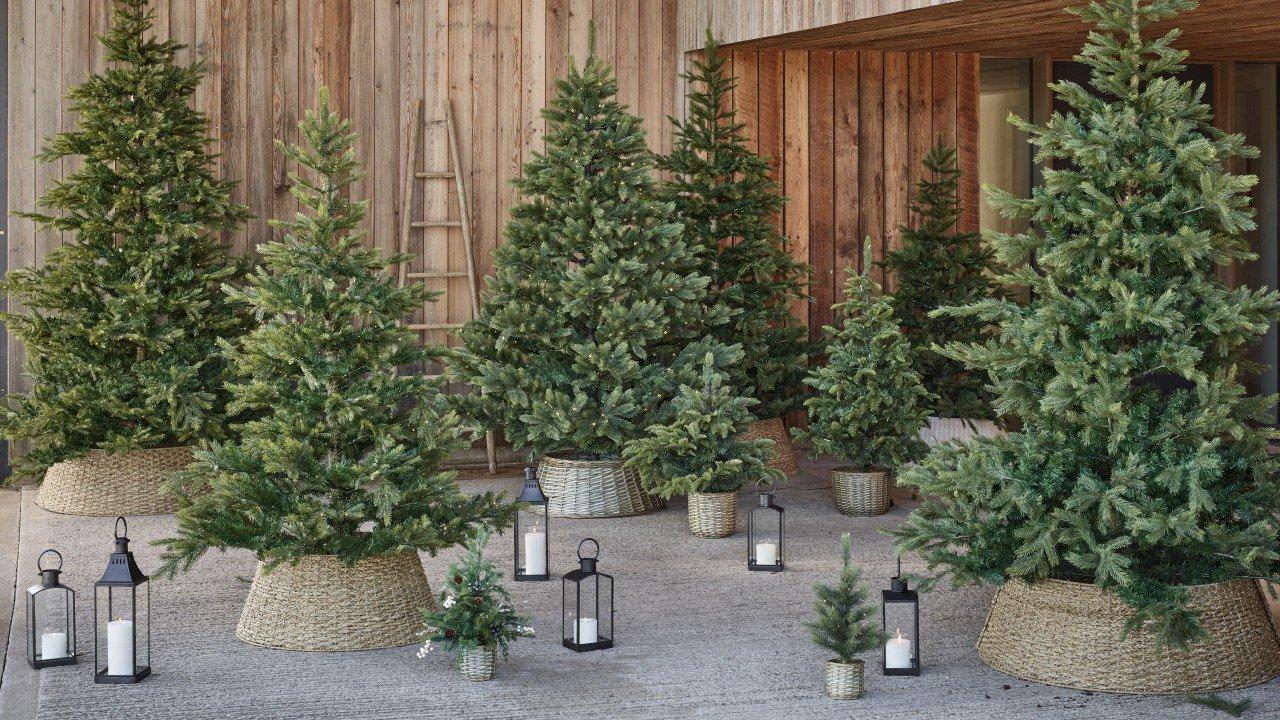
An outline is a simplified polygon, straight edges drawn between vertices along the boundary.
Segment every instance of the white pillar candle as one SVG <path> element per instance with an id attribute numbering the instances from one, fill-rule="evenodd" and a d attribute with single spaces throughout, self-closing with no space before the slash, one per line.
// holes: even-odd
<path id="1" fill-rule="evenodd" d="M 777 564 L 777 545 L 770 541 L 756 544 L 756 564 L 771 565 Z"/>
<path id="2" fill-rule="evenodd" d="M 885 667 L 891 669 L 909 669 L 912 665 L 911 639 L 903 635 L 900 629 L 897 629 L 895 636 L 890 638 L 886 644 L 885 655 Z"/>
<path id="3" fill-rule="evenodd" d="M 42 634 L 41 639 L 41 651 L 40 658 L 45 660 L 62 658 L 67 657 L 68 653 L 67 644 L 67 634 L 63 632 L 47 632 Z"/>
<path id="4" fill-rule="evenodd" d="M 598 641 L 598 622 L 596 618 L 581 618 L 576 621 L 574 642 L 581 644 L 590 644 Z"/>
<path id="5" fill-rule="evenodd" d="M 134 658 L 133 622 L 130 620 L 118 619 L 108 622 L 107 639 L 107 654 L 108 658 L 107 671 L 108 675 L 133 675 L 135 671 Z"/>
<path id="6" fill-rule="evenodd" d="M 525 573 L 531 575 L 541 575 L 547 572 L 546 558 L 547 540 L 546 533 L 535 524 L 532 530 L 525 534 Z"/>

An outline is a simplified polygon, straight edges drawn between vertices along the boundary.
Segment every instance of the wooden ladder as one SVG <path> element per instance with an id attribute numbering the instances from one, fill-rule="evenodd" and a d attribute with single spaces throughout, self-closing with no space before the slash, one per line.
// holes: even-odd
<path id="1" fill-rule="evenodd" d="M 465 259 L 466 271 L 454 271 L 432 266 L 440 261 L 426 252 L 425 239 L 419 254 L 426 259 L 428 267 L 419 272 L 410 272 L 406 262 L 399 265 L 399 282 L 402 287 L 408 282 L 435 279 L 467 278 L 470 303 L 470 317 L 475 318 L 479 307 L 479 297 L 473 250 L 471 220 L 465 176 L 461 163 L 457 133 L 450 100 L 446 98 L 443 102 L 443 119 L 421 122 L 423 100 L 416 100 L 410 109 L 409 138 L 404 166 L 406 170 L 403 184 L 401 209 L 402 221 L 398 250 L 402 253 L 412 252 L 412 236 L 418 231 L 440 228 L 460 230 Z M 410 211 L 414 190 L 419 181 L 453 180 L 458 206 L 458 219 L 436 218 L 413 219 Z M 451 170 L 416 171 L 417 144 L 420 124 L 423 132 L 442 125 L 446 128 Z M 424 322 L 407 324 L 409 329 L 424 333 L 435 331 L 452 332 L 464 324 L 439 321 L 436 305 L 445 295 L 424 302 Z M 494 432 L 490 429 L 486 434 L 486 453 L 490 474 L 496 474 L 496 448 Z M 439 378 L 439 373 L 428 377 Z"/>

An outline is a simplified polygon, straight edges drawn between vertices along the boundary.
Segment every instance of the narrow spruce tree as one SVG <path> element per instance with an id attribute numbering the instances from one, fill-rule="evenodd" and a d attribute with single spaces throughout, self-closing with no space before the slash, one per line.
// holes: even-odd
<path id="1" fill-rule="evenodd" d="M 918 182 L 910 207 L 920 217 L 918 227 L 903 226 L 901 247 L 887 254 L 882 266 L 895 280 L 891 301 L 896 318 L 916 354 L 916 366 L 928 389 L 937 397 L 930 405 L 931 414 L 942 417 L 987 419 L 993 416 L 985 374 L 939 352 L 934 347 L 956 342 L 983 342 L 994 334 L 990 324 L 976 317 L 934 313 L 938 308 L 974 304 L 994 295 L 994 252 L 980 242 L 978 233 L 956 231 L 955 226 L 962 213 L 957 193 L 962 173 L 957 165 L 957 152 L 940 137 L 923 161 L 928 174 Z"/>
<path id="2" fill-rule="evenodd" d="M 664 189 L 686 227 L 686 236 L 703 248 L 701 272 L 710 278 L 707 302 L 721 306 L 729 313 L 729 322 L 708 329 L 723 344 L 742 344 L 744 360 L 729 370 L 732 384 L 761 404 L 753 411 L 758 418 L 780 417 L 797 406 L 809 346 L 805 328 L 790 315 L 790 304 L 806 298 L 809 267 L 793 259 L 785 250 L 776 220 L 785 202 L 770 175 L 769 161 L 749 149 L 744 124 L 738 121 L 730 99 L 736 80 L 726 72 L 727 56 L 721 53 L 708 29 L 704 57 L 693 60 L 693 71 L 683 76 L 689 89 L 687 119 L 674 120 L 674 146 L 671 154 L 661 159 L 660 167 L 673 175 Z"/>
<path id="3" fill-rule="evenodd" d="M 181 44 L 148 38 L 153 16 L 144 0 L 116 0 L 109 33 L 102 37 L 110 67 L 73 89 L 68 97 L 78 125 L 49 139 L 37 159 L 47 163 L 81 157 L 81 165 L 61 180 L 54 180 L 38 202 L 45 212 L 21 213 L 42 228 L 64 234 L 66 242 L 49 253 L 42 266 L 16 269 L 5 277 L 4 292 L 29 312 L 10 312 L 0 316 L 26 349 L 25 373 L 34 381 L 30 394 L 10 394 L 0 413 L 0 432 L 7 440 L 31 440 L 31 450 L 24 454 L 15 476 L 38 477 L 51 465 L 99 449 L 117 451 L 185 444 L 224 433 L 226 363 L 216 343 L 244 332 L 248 320 L 219 289 L 220 282 L 234 279 L 244 268 L 230 258 L 219 234 L 244 222 L 248 209 L 231 201 L 232 183 L 216 179 L 206 117 L 188 105 L 207 68 L 201 61 L 186 67 L 174 63 Z"/>
<path id="4" fill-rule="evenodd" d="M 1214 275 L 1215 266 L 1253 258 L 1243 233 L 1254 227 L 1248 192 L 1256 178 L 1231 174 L 1223 164 L 1234 157 L 1255 155 L 1240 136 L 1215 130 L 1202 85 L 1175 79 L 1187 54 L 1174 48 L 1177 30 L 1158 36 L 1145 32 L 1195 5 L 1187 0 L 1099 0 L 1074 11 L 1095 27 L 1078 59 L 1091 68 L 1091 89 L 1064 81 L 1051 88 L 1071 109 L 1040 126 L 1013 119 L 1033 139 L 1046 181 L 1027 200 L 993 189 L 992 202 L 1007 216 L 1035 221 L 1026 233 L 988 235 L 999 261 L 1015 269 L 1000 278 L 1005 287 L 1030 287 L 1029 305 L 994 298 L 945 312 L 999 324 L 999 336 L 986 343 L 949 344 L 944 353 L 990 375 L 997 393 L 995 408 L 1021 428 L 1002 438 L 978 438 L 935 454 L 901 478 L 929 498 L 896 532 L 899 550 L 919 551 L 939 578 L 949 575 L 956 584 L 1056 578 L 1085 580 L 1115 591 L 1134 610 L 1130 627 L 1180 647 L 1203 633 L 1184 586 L 1243 577 L 1276 577 L 1280 568 L 1280 500 L 1266 414 L 1276 397 L 1247 398 L 1240 379 L 1257 369 L 1246 356 L 1280 312 L 1280 296 L 1268 289 L 1226 288 Z"/>
<path id="5" fill-rule="evenodd" d="M 844 292 L 845 300 L 833 307 L 840 325 L 823 327 L 828 362 L 811 369 L 804 382 L 813 388 L 813 393 L 805 402 L 809 426 L 791 430 L 795 438 L 810 441 L 815 452 L 842 458 L 859 470 L 894 469 L 923 457 L 927 449 L 919 434 L 925 423 L 931 397 L 915 367 L 913 351 L 898 325 L 887 297 L 870 275 L 869 262 L 862 273 L 850 272 Z M 863 258 L 872 257 L 869 237 L 863 251 Z"/>
<path id="6" fill-rule="evenodd" d="M 724 315 L 714 308 L 705 309 L 708 278 L 700 274 L 699 247 L 682 236 L 682 227 L 670 203 L 660 201 L 641 121 L 616 101 L 617 81 L 610 67 L 595 52 L 593 29 L 590 54 L 581 69 L 573 61 L 543 116 L 547 122 L 544 151 L 535 152 L 515 184 L 523 199 L 512 211 L 478 315 L 460 331 L 461 347 L 450 358 L 451 374 L 474 387 L 468 411 L 490 425 L 501 425 L 514 447 L 530 447 L 537 453 L 568 451 L 617 458 L 627 442 L 640 436 L 677 383 L 671 368 L 686 346 Z"/>
<path id="7" fill-rule="evenodd" d="M 383 258 L 376 249 L 364 247 L 365 232 L 356 231 L 369 203 L 347 199 L 346 192 L 359 177 L 350 125 L 329 107 L 327 91 L 321 89 L 318 110 L 308 111 L 299 126 L 305 146 L 279 146 L 282 152 L 306 172 L 291 174 L 294 195 L 305 210 L 289 221 L 272 221 L 286 236 L 259 246 L 262 262 L 243 287 L 227 287 L 228 295 L 252 308 L 262 325 L 235 343 L 223 342 L 239 378 L 230 385 L 234 407 L 259 416 L 235 427 L 235 439 L 198 450 L 195 463 L 172 480 L 180 501 L 177 536 L 166 541 L 165 572 L 185 571 L 210 548 L 246 547 L 270 567 L 309 554 L 336 555 L 349 565 L 367 556 L 409 550 L 437 551 L 463 541 L 477 527 L 502 527 L 510 510 L 494 494 L 464 494 L 440 463 L 463 444 L 465 432 L 432 379 L 397 373 L 395 368 L 421 362 L 440 350 L 419 348 L 416 334 L 399 324 L 428 296 L 421 284 L 398 288 L 393 271 L 406 255 Z"/>
<path id="8" fill-rule="evenodd" d="M 868 589 L 862 581 L 862 570 L 852 564 L 852 542 L 849 532 L 842 535 L 842 570 L 839 582 L 834 586 L 816 582 L 813 587 L 816 597 L 814 605 L 815 619 L 804 623 L 816 645 L 832 652 L 838 662 L 852 664 L 858 661 L 858 656 L 883 645 L 887 639 L 881 629 L 874 624 L 877 607 L 868 601 Z"/>

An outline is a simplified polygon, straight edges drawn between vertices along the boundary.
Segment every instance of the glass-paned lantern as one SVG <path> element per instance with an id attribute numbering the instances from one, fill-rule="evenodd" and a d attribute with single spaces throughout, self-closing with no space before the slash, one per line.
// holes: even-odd
<path id="1" fill-rule="evenodd" d="M 605 649 L 613 646 L 614 636 L 614 577 L 598 571 L 597 566 L 599 547 L 597 540 L 588 538 L 579 543 L 578 550 L 579 567 L 565 574 L 562 581 L 562 637 L 564 646 L 578 652 Z M 595 554 L 589 557 L 583 557 L 583 546 L 589 542 L 595 546 Z"/>
<path id="2" fill-rule="evenodd" d="M 919 639 L 920 635 L 918 593 L 909 588 L 906 580 L 901 578 L 901 561 L 899 557 L 897 574 L 891 579 L 891 589 L 882 591 L 882 629 L 888 637 L 883 653 L 884 674 L 896 676 L 918 676 L 920 672 Z"/>
<path id="3" fill-rule="evenodd" d="M 28 588 L 26 603 L 26 616 L 28 629 L 27 658 L 30 666 L 37 669 L 77 663 L 77 647 L 75 625 L 75 592 L 59 582 L 63 556 L 55 550 L 50 549 L 45 551 L 36 559 L 41 583 Z M 56 560 L 56 567 L 45 567 L 45 557 L 51 555 L 50 565 Z"/>
<path id="4" fill-rule="evenodd" d="M 549 568 L 549 506 L 547 498 L 541 490 L 534 467 L 530 465 L 526 468 L 524 486 L 518 500 L 521 505 L 514 522 L 514 580 L 519 581 L 546 581 L 550 579 Z"/>
<path id="5" fill-rule="evenodd" d="M 748 531 L 747 535 L 748 551 L 748 570 L 778 572 L 784 570 L 784 508 L 776 504 L 774 491 L 770 490 L 761 490 L 757 482 L 759 498 L 758 505 L 752 508 L 748 514 Z"/>
<path id="6" fill-rule="evenodd" d="M 115 524 L 115 546 L 102 577 L 95 585 L 94 609 L 95 627 L 95 683 L 137 683 L 150 675 L 150 626 L 151 614 L 149 577 L 140 570 L 129 547 L 127 523 L 123 517 L 118 517 Z"/>

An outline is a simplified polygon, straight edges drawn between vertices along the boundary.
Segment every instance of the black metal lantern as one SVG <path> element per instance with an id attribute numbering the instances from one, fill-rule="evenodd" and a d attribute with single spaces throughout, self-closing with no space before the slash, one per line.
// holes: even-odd
<path id="1" fill-rule="evenodd" d="M 102 577 L 95 585 L 94 609 L 95 627 L 95 682 L 119 684 L 137 683 L 150 675 L 150 626 L 151 614 L 149 577 L 140 570 L 129 547 L 126 518 L 118 517 L 115 524 L 115 547 Z M 104 644 L 107 664 L 102 665 Z"/>
<path id="2" fill-rule="evenodd" d="M 884 674 L 891 676 L 918 676 L 920 672 L 919 642 L 920 636 L 918 593 L 909 588 L 906 580 L 901 578 L 901 560 L 899 556 L 897 573 L 891 580 L 891 588 L 882 592 L 882 630 L 888 637 L 882 654 Z M 908 634 L 904 634 L 904 626 Z"/>
<path id="3" fill-rule="evenodd" d="M 578 546 L 579 567 L 565 574 L 562 581 L 562 637 L 564 647 L 580 652 L 612 648 L 614 637 L 614 577 L 598 571 L 599 543 L 592 538 L 585 538 Z M 596 554 L 590 557 L 583 557 L 582 548 L 589 541 L 596 547 Z"/>
<path id="4" fill-rule="evenodd" d="M 514 537 L 514 581 L 546 581 L 550 579 L 549 566 L 549 506 L 547 498 L 540 488 L 534 466 L 526 467 L 524 486 L 518 500 L 522 507 L 516 514 L 513 527 Z M 525 525 L 531 526 L 527 531 Z"/>
<path id="5" fill-rule="evenodd" d="M 56 666 L 75 664 L 77 660 L 77 649 L 75 619 L 75 592 L 60 583 L 62 556 L 57 550 L 47 549 L 36 559 L 41 581 L 39 585 L 32 586 L 27 590 L 26 611 L 28 629 L 27 658 L 30 666 L 37 669 Z M 45 556 L 50 554 L 56 557 L 58 567 L 44 568 L 43 563 Z"/>
<path id="6" fill-rule="evenodd" d="M 759 504 L 748 513 L 748 531 L 747 535 L 748 551 L 747 569 L 754 571 L 781 572 L 784 568 L 784 508 L 776 504 L 774 491 L 770 490 L 761 490 L 758 482 Z"/>

